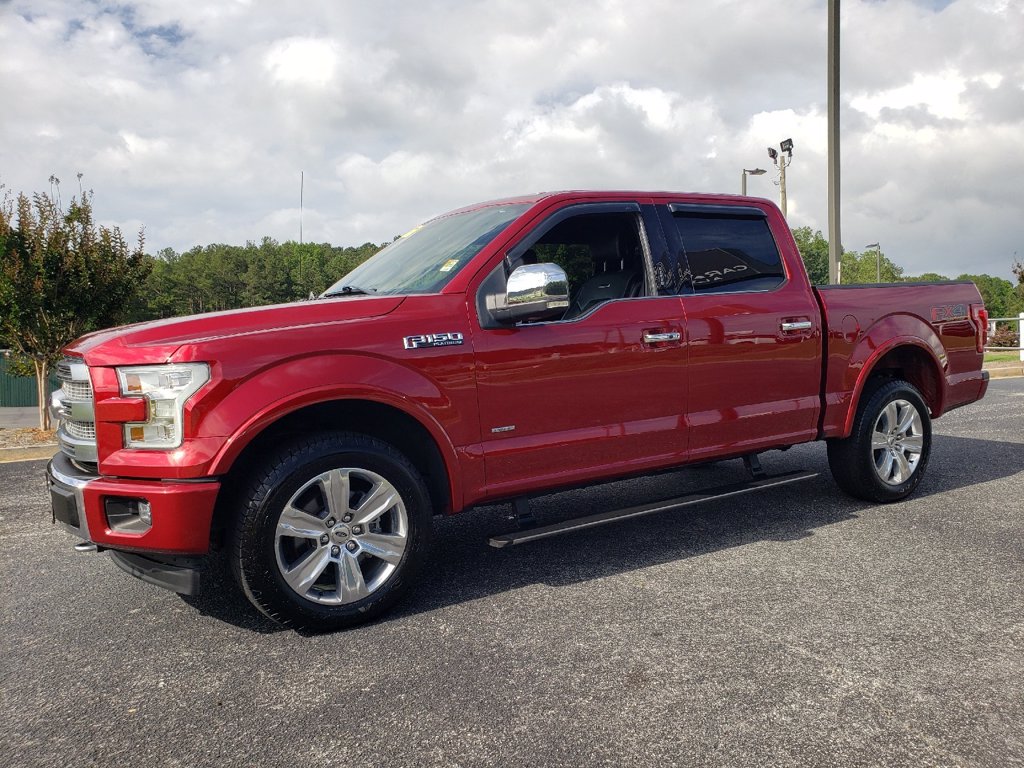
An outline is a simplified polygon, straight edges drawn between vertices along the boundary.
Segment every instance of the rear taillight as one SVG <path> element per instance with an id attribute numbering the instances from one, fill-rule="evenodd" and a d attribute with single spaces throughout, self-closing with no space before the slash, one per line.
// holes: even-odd
<path id="1" fill-rule="evenodd" d="M 976 327 L 976 348 L 979 353 L 983 353 L 988 341 L 988 324 L 989 316 L 987 310 L 983 305 L 971 304 L 971 315 Z"/>

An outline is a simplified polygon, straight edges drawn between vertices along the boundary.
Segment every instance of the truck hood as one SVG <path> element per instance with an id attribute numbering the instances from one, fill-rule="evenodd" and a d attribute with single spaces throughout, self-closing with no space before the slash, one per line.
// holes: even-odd
<path id="1" fill-rule="evenodd" d="M 131 362 L 147 363 L 168 361 L 180 346 L 284 329 L 353 322 L 383 316 L 395 310 L 405 299 L 401 296 L 356 296 L 344 298 L 335 298 L 218 312 L 153 321 L 103 330 L 81 337 L 65 349 L 65 353 L 76 356 L 83 356 L 90 365 L 115 365 Z"/>

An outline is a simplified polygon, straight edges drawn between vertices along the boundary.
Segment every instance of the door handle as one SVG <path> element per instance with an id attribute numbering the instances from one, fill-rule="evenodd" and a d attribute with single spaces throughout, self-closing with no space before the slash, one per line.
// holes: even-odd
<path id="1" fill-rule="evenodd" d="M 668 332 L 644 331 L 643 336 L 643 341 L 646 343 L 673 342 L 681 340 L 681 333 L 676 331 Z"/>
<path id="2" fill-rule="evenodd" d="M 780 327 L 783 332 L 791 332 L 809 330 L 813 327 L 813 323 L 809 320 L 804 320 L 800 321 L 785 321 L 781 322 Z"/>

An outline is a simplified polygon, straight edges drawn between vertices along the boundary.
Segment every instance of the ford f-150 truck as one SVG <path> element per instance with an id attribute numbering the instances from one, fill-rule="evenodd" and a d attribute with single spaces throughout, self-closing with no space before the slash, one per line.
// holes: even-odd
<path id="1" fill-rule="evenodd" d="M 57 370 L 63 386 L 53 396 L 60 450 L 47 469 L 54 519 L 83 540 L 79 548 L 108 550 L 118 566 L 141 578 L 186 593 L 195 592 L 210 558 L 226 559 L 244 593 L 265 615 L 291 626 L 330 631 L 380 615 L 401 596 L 427 553 L 433 515 L 451 515 L 485 502 L 512 501 L 525 523 L 528 498 L 552 490 L 728 458 L 745 458 L 751 481 L 645 507 L 613 510 L 494 537 L 497 547 L 670 507 L 806 479 L 814 473 L 764 474 L 758 453 L 824 439 L 832 474 L 842 490 L 872 502 L 894 502 L 913 492 L 925 474 L 932 439 L 931 420 L 985 395 L 988 376 L 980 369 L 988 319 L 978 291 L 970 282 L 812 288 L 789 229 L 777 208 L 767 200 L 719 195 L 619 192 L 565 192 L 486 202 L 437 217 L 398 239 L 312 301 L 156 321 L 93 333 L 69 345 Z"/>

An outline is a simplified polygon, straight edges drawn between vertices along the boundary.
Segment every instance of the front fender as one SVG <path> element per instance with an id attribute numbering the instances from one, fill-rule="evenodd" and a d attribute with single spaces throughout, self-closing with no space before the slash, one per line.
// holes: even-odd
<path id="1" fill-rule="evenodd" d="M 454 487 L 458 478 L 456 453 L 448 433 L 443 425 L 452 423 L 458 415 L 451 400 L 434 381 L 419 372 L 385 359 L 349 353 L 326 353 L 287 360 L 263 369 L 236 384 L 231 391 L 205 414 L 199 426 L 199 437 L 218 435 L 227 438 L 211 463 L 208 473 L 214 475 L 225 474 L 247 445 L 268 426 L 288 414 L 310 405 L 337 400 L 350 399 L 368 400 L 396 408 L 417 421 L 429 432 L 439 448 L 452 484 L 453 499 L 461 498 L 461 488 Z"/>

